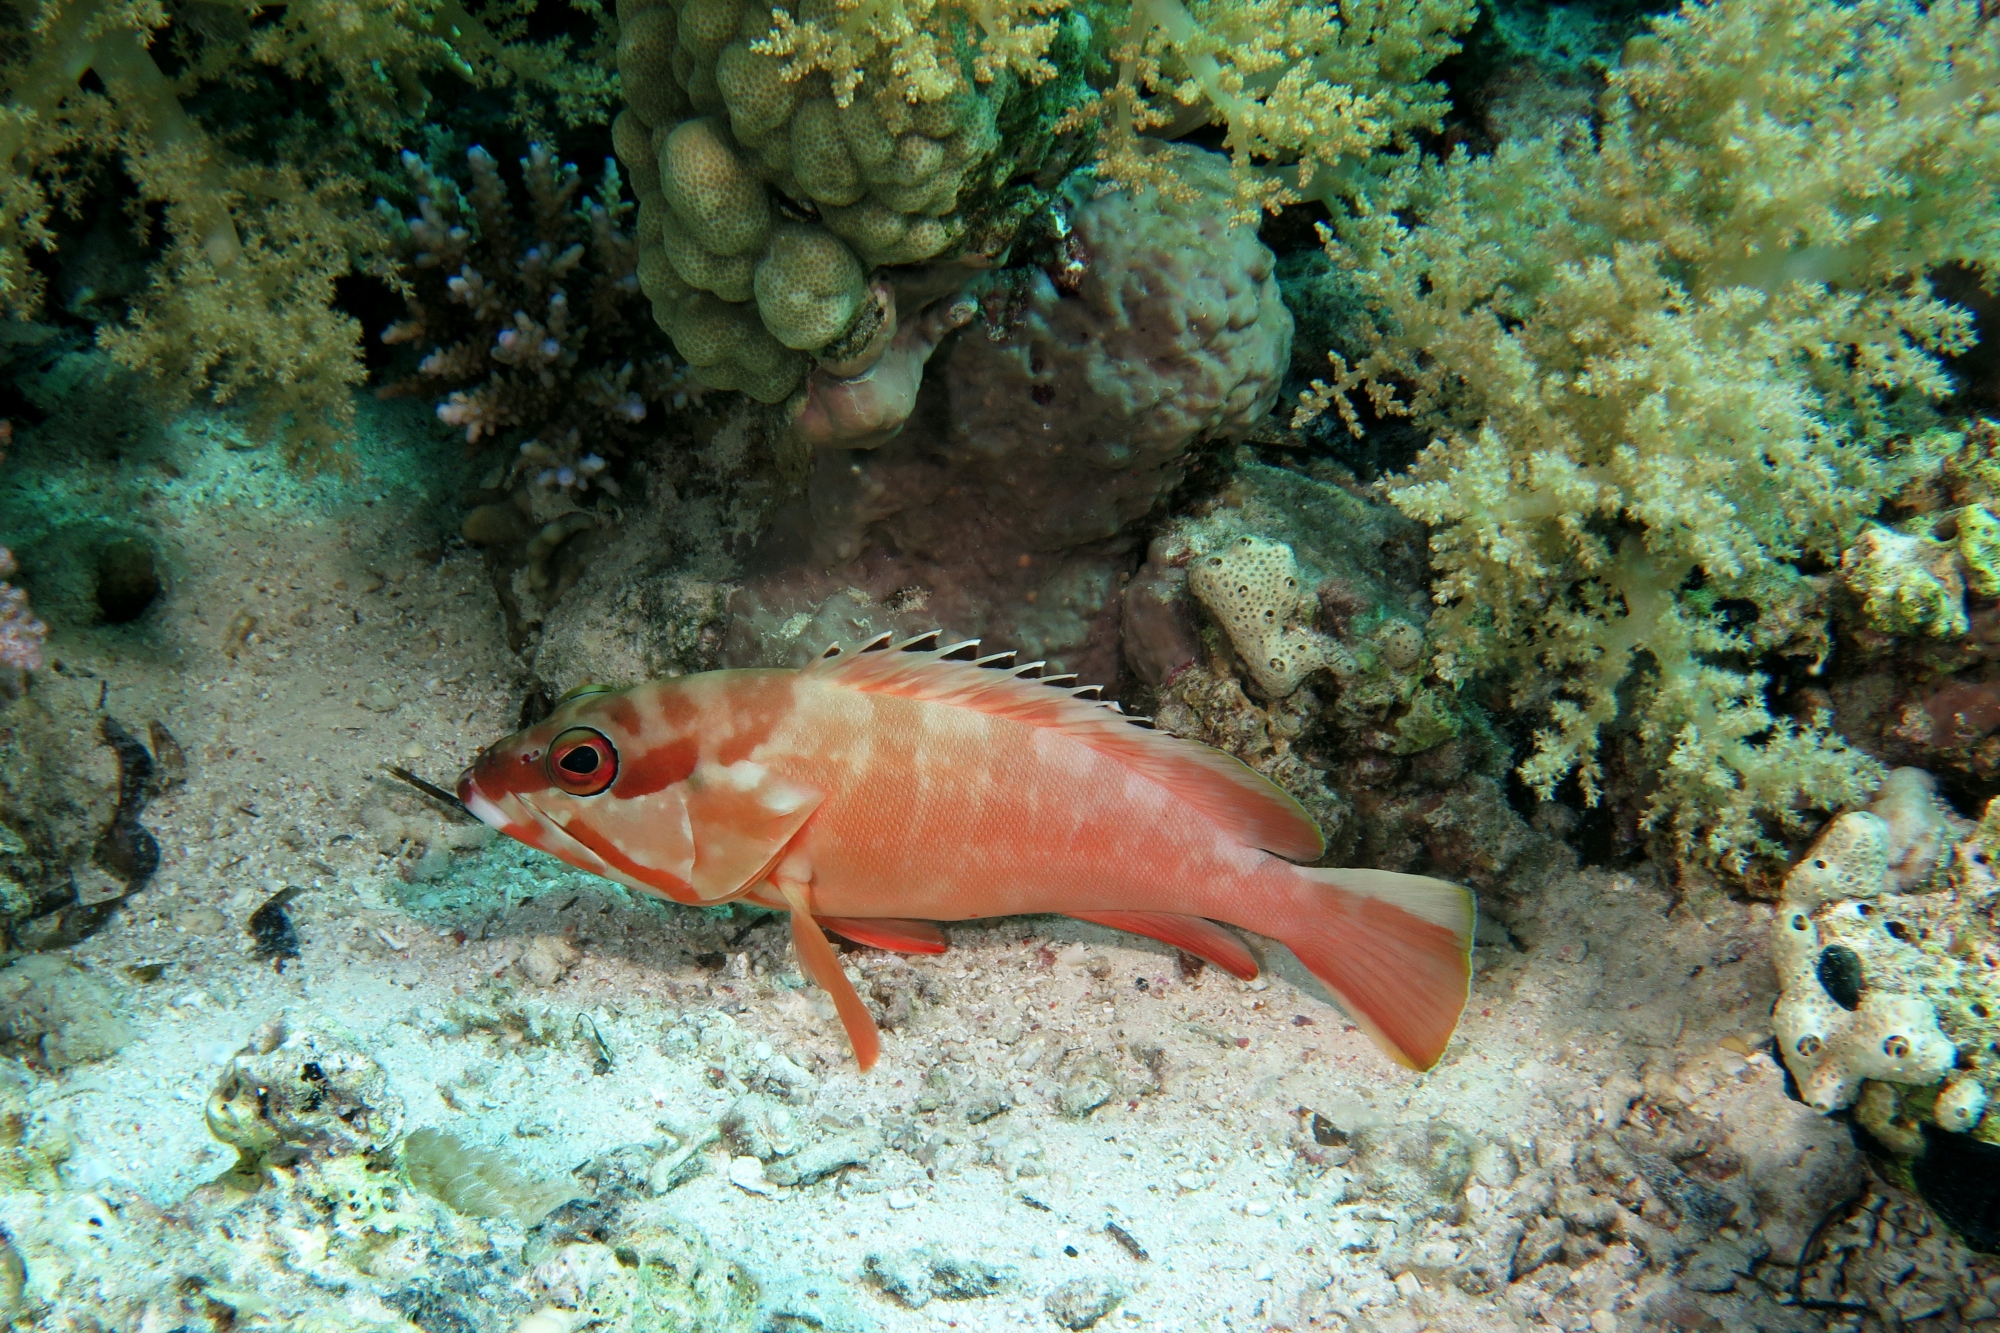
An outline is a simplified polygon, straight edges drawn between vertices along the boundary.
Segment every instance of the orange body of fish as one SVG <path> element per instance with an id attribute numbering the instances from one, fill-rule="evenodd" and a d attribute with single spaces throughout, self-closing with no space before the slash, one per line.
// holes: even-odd
<path id="1" fill-rule="evenodd" d="M 470 811 L 505 834 L 621 884 L 689 904 L 716 904 L 741 898 L 789 912 L 802 968 L 832 996 L 863 1069 L 875 1063 L 880 1039 L 821 928 L 864 944 L 924 953 L 945 948 L 935 921 L 1056 912 L 1159 938 L 1248 978 L 1258 965 L 1222 921 L 1284 942 L 1386 1052 L 1405 1065 L 1427 1069 L 1441 1057 L 1468 995 L 1473 899 L 1461 886 L 1390 872 L 1301 867 L 1323 853 L 1323 837 L 1299 804 L 1228 755 L 1138 725 L 1106 706 L 985 660 L 959 661 L 968 645 L 924 651 L 879 640 L 860 651 L 830 654 L 804 669 L 719 670 L 626 689 L 576 691 L 545 720 L 486 749 L 461 776 L 457 795 Z"/>

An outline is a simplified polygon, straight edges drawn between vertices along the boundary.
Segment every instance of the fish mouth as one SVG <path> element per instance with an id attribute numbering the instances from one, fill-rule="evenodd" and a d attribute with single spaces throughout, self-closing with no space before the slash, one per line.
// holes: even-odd
<path id="1" fill-rule="evenodd" d="M 540 827 L 549 840 L 541 849 L 570 861 L 573 865 L 617 882 L 624 882 L 623 878 L 594 851 L 571 834 L 559 823 L 524 795 L 516 794 L 514 799 Z M 558 852 L 558 846 L 566 849 Z"/>
<path id="2" fill-rule="evenodd" d="M 513 822 L 478 786 L 473 767 L 467 767 L 460 776 L 456 788 L 456 794 L 461 804 L 483 823 L 498 830 L 505 831 Z"/>

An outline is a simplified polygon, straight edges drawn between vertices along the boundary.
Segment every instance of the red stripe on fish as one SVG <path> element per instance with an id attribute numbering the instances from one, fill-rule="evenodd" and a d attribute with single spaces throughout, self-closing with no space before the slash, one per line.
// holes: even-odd
<path id="1" fill-rule="evenodd" d="M 634 799 L 654 794 L 685 780 L 695 768 L 699 755 L 699 740 L 691 735 L 642 749 L 636 756 L 621 757 L 620 774 L 611 794 L 618 799 Z"/>
<path id="2" fill-rule="evenodd" d="M 601 836 L 589 826 L 587 821 L 573 818 L 562 830 L 601 859 L 609 866 L 644 886 L 679 902 L 692 904 L 702 901 L 688 882 L 659 869 L 643 865 L 633 859 L 609 839 Z"/>

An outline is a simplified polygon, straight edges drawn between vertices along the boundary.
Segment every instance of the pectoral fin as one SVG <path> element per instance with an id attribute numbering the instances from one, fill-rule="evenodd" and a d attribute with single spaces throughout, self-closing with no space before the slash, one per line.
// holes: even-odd
<path id="1" fill-rule="evenodd" d="M 1229 931 L 1204 918 L 1157 912 L 1109 911 L 1105 912 L 1071 912 L 1066 915 L 1108 927 L 1153 938 L 1201 958 L 1242 980 L 1254 979 L 1259 973 L 1259 964 L 1242 941 Z"/>
<path id="2" fill-rule="evenodd" d="M 941 954 L 947 951 L 948 944 L 940 928 L 931 921 L 890 918 L 853 918 L 820 916 L 815 918 L 822 927 L 856 943 L 893 952 L 923 954 Z"/>
<path id="3" fill-rule="evenodd" d="M 872 1017 L 840 966 L 837 955 L 811 914 L 806 884 L 780 878 L 775 883 L 789 906 L 793 943 L 803 971 L 831 997 L 862 1072 L 874 1067 L 880 1055 L 880 1037 Z"/>
<path id="4" fill-rule="evenodd" d="M 686 809 L 695 851 L 689 883 L 701 902 L 726 900 L 760 879 L 773 866 L 791 838 L 806 822 L 824 798 L 819 789 L 787 779 L 761 764 L 744 761 L 729 765 L 701 764 L 687 780 Z"/>

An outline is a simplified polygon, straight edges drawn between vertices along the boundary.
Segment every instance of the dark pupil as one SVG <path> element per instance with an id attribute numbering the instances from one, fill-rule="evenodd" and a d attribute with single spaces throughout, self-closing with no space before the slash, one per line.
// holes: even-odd
<path id="1" fill-rule="evenodd" d="M 560 766 L 575 775 L 588 775 L 598 766 L 599 759 L 594 746 L 586 744 L 577 746 L 569 751 L 559 760 Z"/>

